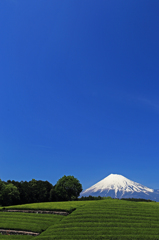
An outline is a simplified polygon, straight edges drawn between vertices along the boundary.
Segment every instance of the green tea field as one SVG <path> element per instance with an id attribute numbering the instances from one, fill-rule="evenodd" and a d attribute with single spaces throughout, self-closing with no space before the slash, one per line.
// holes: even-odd
<path id="1" fill-rule="evenodd" d="M 42 240 L 65 239 L 70 239 L 74 240 L 79 239 L 96 239 L 119 240 L 159 240 L 159 203 L 151 202 L 135 202 L 113 199 L 105 199 L 107 200 L 91 201 L 59 202 L 49 203 L 29 204 L 15 207 L 19 209 L 34 209 L 61 210 L 71 212 L 73 208 L 75 210 L 67 216 L 62 216 L 49 214 L 23 213 L 16 213 L 0 212 L 0 228 L 13 229 L 23 229 L 41 233 L 36 237 L 29 236 L 11 235 L 10 236 L 4 235 L 0 235 L 0 239 L 29 239 Z"/>

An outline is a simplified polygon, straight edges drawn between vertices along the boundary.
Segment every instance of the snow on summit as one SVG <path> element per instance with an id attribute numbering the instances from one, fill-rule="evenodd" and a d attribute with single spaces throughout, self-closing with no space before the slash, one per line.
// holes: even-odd
<path id="1" fill-rule="evenodd" d="M 136 182 L 132 181 L 125 177 L 121 175 L 117 174 L 111 174 L 105 178 L 97 183 L 91 187 L 87 189 L 81 193 L 81 196 L 90 196 L 88 195 L 95 196 L 105 196 L 105 197 L 109 196 L 115 198 L 138 198 L 151 199 L 155 200 L 159 199 L 159 193 L 158 193 L 152 189 L 151 189 Z"/>
<path id="2" fill-rule="evenodd" d="M 94 190 L 94 192 L 98 191 L 100 188 L 101 192 L 107 189 L 111 190 L 115 190 L 115 192 L 120 191 L 132 192 L 134 191 L 141 192 L 141 191 L 145 192 L 150 191 L 148 192 L 153 192 L 153 189 L 152 189 L 145 187 L 142 185 L 133 181 L 132 181 L 121 175 L 115 174 L 110 174 L 110 175 L 88 189 L 90 190 L 90 189 Z M 86 192 L 88 190 L 87 188 Z"/>

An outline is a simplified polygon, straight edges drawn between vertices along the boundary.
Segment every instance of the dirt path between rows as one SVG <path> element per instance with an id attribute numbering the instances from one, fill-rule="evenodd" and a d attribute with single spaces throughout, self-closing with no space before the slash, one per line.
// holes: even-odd
<path id="1" fill-rule="evenodd" d="M 38 233 L 26 231 L 10 230 L 4 229 L 0 229 L 0 233 L 3 235 L 26 235 L 37 236 L 40 234 Z"/>
<path id="2" fill-rule="evenodd" d="M 2 211 L 5 212 L 18 212 L 29 213 L 33 213 L 40 214 L 38 213 L 43 214 L 54 214 L 66 216 L 70 214 L 68 212 L 64 212 L 60 211 L 62 212 L 58 211 L 49 211 L 35 210 L 13 210 L 9 209 L 7 210 Z"/>
<path id="3" fill-rule="evenodd" d="M 3 210 L 3 212 L 16 212 L 29 213 L 44 214 L 54 214 L 66 216 L 70 214 L 67 212 L 54 211 L 50 211 L 34 210 L 15 210 L 9 209 L 7 210 Z M 37 236 L 40 234 L 38 233 L 26 231 L 11 230 L 9 229 L 0 229 L 0 233 L 3 235 L 26 235 Z"/>

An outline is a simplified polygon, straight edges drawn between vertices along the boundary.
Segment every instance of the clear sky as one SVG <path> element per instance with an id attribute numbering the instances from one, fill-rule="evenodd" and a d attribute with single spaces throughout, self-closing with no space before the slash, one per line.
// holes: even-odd
<path id="1" fill-rule="evenodd" d="M 0 4 L 0 178 L 5 181 L 9 179 L 20 181 L 30 180 L 34 178 L 38 180 L 47 180 L 53 184 L 64 175 L 72 175 L 79 179 L 85 189 L 112 173 L 120 174 L 130 179 L 152 188 L 159 188 L 159 51 L 159 0 L 44 0 L 2 0 Z"/>

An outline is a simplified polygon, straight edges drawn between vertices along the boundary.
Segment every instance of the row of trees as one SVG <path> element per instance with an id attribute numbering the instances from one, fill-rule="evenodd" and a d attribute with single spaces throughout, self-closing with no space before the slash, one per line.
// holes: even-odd
<path id="1" fill-rule="evenodd" d="M 52 184 L 47 181 L 37 180 L 33 179 L 29 182 L 25 181 L 17 182 L 19 181 L 9 180 L 6 182 L 0 180 L 0 205 L 5 206 L 19 204 L 34 203 L 39 202 L 60 201 L 76 200 L 82 190 L 82 186 L 79 181 L 79 180 L 72 176 L 63 176 L 63 177 L 59 179 L 57 183 L 53 186 Z"/>

